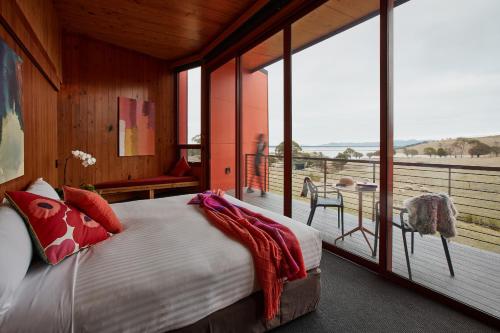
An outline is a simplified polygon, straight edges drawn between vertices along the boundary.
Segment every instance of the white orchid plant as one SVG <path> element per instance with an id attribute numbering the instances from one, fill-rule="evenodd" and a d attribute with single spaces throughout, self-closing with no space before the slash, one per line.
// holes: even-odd
<path id="1" fill-rule="evenodd" d="M 73 157 L 78 159 L 82 161 L 82 165 L 85 167 L 87 167 L 95 164 L 96 162 L 96 157 L 95 159 L 92 155 L 79 150 L 75 150 L 71 151 Z"/>
<path id="2" fill-rule="evenodd" d="M 86 167 L 94 165 L 97 161 L 95 157 L 94 158 L 91 154 L 78 150 L 72 150 L 70 155 L 65 159 L 64 172 L 64 184 L 66 184 L 66 176 L 67 164 L 70 158 L 75 158 L 81 161 L 82 166 Z"/>

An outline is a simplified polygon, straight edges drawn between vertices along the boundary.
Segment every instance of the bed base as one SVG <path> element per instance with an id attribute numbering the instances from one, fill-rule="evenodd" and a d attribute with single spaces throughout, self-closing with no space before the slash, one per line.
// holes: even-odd
<path id="1" fill-rule="evenodd" d="M 255 293 L 225 308 L 215 312 L 193 324 L 169 332 L 180 333 L 195 333 L 205 332 L 209 333 L 244 332 L 265 332 L 282 325 L 295 319 L 316 309 L 320 298 L 320 268 L 309 270 L 307 278 L 290 282 L 285 284 L 281 298 L 279 315 L 271 321 L 266 322 L 262 319 L 263 309 L 263 296 L 261 291 Z"/>

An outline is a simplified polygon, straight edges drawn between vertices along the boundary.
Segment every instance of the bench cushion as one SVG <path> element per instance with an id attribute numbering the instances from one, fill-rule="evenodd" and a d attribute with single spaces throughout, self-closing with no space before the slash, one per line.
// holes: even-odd
<path id="1" fill-rule="evenodd" d="M 167 175 L 162 175 L 162 176 L 143 178 L 132 179 L 128 180 L 110 181 L 99 183 L 94 185 L 96 189 L 115 188 L 123 187 L 140 186 L 151 185 L 176 183 L 197 181 L 197 178 L 193 176 L 186 176 L 178 177 Z"/>

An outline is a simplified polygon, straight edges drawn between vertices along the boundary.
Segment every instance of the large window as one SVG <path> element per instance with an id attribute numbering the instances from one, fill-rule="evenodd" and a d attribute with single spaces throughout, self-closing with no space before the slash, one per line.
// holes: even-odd
<path id="1" fill-rule="evenodd" d="M 376 204 L 378 200 L 380 135 L 379 124 L 379 17 L 375 16 L 341 33 L 336 33 L 340 21 L 347 18 L 339 13 L 338 2 L 329 1 L 296 22 L 292 25 L 292 90 L 293 148 L 292 195 L 293 219 L 309 224 L 320 231 L 324 241 L 370 260 L 377 261 L 378 257 L 374 252 L 375 240 Z M 354 184 L 369 182 L 370 186 L 362 187 Z M 371 10 L 376 11 L 376 3 L 372 3 Z M 352 15 L 356 15 L 355 9 L 351 8 Z M 342 182 L 348 186 L 339 186 Z"/>
<path id="2" fill-rule="evenodd" d="M 181 150 L 181 154 L 187 157 L 189 162 L 200 162 L 201 158 L 201 150 L 199 146 L 201 143 L 201 67 L 197 67 L 192 69 L 186 70 L 178 73 L 177 77 L 178 97 L 178 143 L 183 146 Z"/>
<path id="3" fill-rule="evenodd" d="M 500 47 L 498 35 L 500 31 L 500 2 L 493 0 L 464 1 L 450 0 L 414 0 L 397 7 L 394 12 L 394 136 L 396 148 L 394 167 L 394 207 L 405 207 L 404 201 L 420 195 L 442 193 L 449 195 L 458 211 L 455 237 L 448 238 L 452 233 L 444 232 L 431 235 L 407 232 L 402 234 L 400 228 L 394 228 L 393 241 L 393 272 L 496 316 L 500 316 L 500 159 Z M 401 226 L 400 210 L 394 210 L 395 224 Z M 402 213 L 406 222 L 408 214 Z"/>
<path id="4" fill-rule="evenodd" d="M 292 214 L 294 221 L 308 224 L 320 231 L 326 248 L 396 280 L 410 280 L 413 287 L 424 286 L 438 297 L 453 299 L 493 316 L 500 317 L 500 128 L 500 49 L 498 41 L 500 4 L 497 0 L 466 1 L 448 0 L 439 1 L 425 0 L 396 1 L 397 6 L 391 14 L 391 0 L 329 0 L 272 36 L 249 45 L 250 49 L 232 54 L 235 58 L 210 72 L 209 96 L 210 184 L 257 206 L 280 213 Z M 440 221 L 456 219 L 456 234 L 420 235 L 418 226 L 408 219 L 408 200 L 422 195 L 434 195 L 450 205 L 438 206 L 433 196 L 430 204 L 419 202 L 424 215 L 440 216 Z M 191 110 L 186 103 L 185 128 L 178 129 L 188 145 L 199 130 L 188 126 Z M 190 76 L 186 71 L 186 102 L 196 105 L 188 96 Z M 445 215 L 452 203 L 458 212 Z"/>

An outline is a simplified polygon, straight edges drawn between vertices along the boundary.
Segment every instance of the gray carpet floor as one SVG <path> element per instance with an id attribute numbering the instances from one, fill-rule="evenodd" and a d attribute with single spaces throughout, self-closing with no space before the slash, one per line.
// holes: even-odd
<path id="1" fill-rule="evenodd" d="M 446 306 L 426 298 L 412 291 L 385 280 L 364 268 L 343 259 L 327 251 L 323 251 L 321 281 L 322 290 L 320 303 L 317 310 L 277 329 L 272 332 L 305 332 L 309 333 L 322 332 L 467 332 L 500 332 Z"/>

